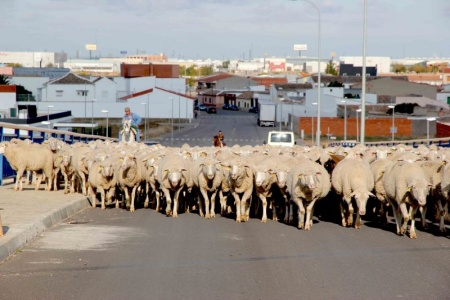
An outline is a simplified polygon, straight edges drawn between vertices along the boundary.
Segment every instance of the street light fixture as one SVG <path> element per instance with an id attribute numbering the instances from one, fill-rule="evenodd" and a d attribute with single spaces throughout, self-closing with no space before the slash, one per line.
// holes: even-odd
<path id="1" fill-rule="evenodd" d="M 392 126 L 391 128 L 392 142 L 394 142 L 394 135 L 396 130 L 395 125 L 395 105 L 389 105 L 388 107 L 392 109 Z"/>
<path id="2" fill-rule="evenodd" d="M 345 100 L 341 100 L 341 103 L 344 103 L 344 141 L 347 141 L 347 101 Z"/>
<path id="3" fill-rule="evenodd" d="M 51 125 L 50 120 L 50 108 L 51 108 L 55 107 L 52 105 L 48 105 L 47 108 L 48 108 L 47 119 L 47 124 L 46 122 L 47 126 L 47 129 L 50 129 L 50 123 Z M 49 135 L 47 132 L 47 136 Z"/>
<path id="4" fill-rule="evenodd" d="M 143 102 L 140 103 L 143 105 L 144 105 L 145 112 L 144 127 L 144 142 L 148 141 L 147 140 L 147 109 L 146 107 L 147 103 Z"/>
<path id="5" fill-rule="evenodd" d="M 429 123 L 432 121 L 436 121 L 436 118 L 434 117 L 430 117 L 432 118 L 427 118 L 427 141 L 428 139 L 427 144 L 429 144 L 429 138 L 430 140 L 429 131 Z"/>
<path id="6" fill-rule="evenodd" d="M 106 113 L 106 135 L 107 139 L 109 136 L 109 134 L 108 129 L 109 131 L 108 124 L 108 115 L 109 111 L 107 110 L 103 110 L 100 112 L 105 113 Z"/>
<path id="7" fill-rule="evenodd" d="M 356 112 L 356 140 L 358 144 L 359 140 L 359 124 L 358 117 L 359 113 L 363 110 L 359 109 L 357 109 Z"/>

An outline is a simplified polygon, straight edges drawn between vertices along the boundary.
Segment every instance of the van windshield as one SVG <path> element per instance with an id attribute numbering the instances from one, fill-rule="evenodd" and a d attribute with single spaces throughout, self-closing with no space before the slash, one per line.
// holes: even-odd
<path id="1" fill-rule="evenodd" d="M 276 134 L 272 134 L 271 137 L 271 142 L 281 142 L 290 143 L 292 140 L 292 136 L 289 134 L 278 133 Z"/>

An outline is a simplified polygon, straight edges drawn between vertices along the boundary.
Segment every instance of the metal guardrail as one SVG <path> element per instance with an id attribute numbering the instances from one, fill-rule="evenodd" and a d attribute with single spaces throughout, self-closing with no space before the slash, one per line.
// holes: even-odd
<path id="1" fill-rule="evenodd" d="M 0 122 L 0 142 L 13 140 L 13 138 L 25 140 L 25 139 L 29 139 L 36 143 L 41 143 L 51 137 L 55 138 L 70 144 L 77 142 L 82 142 L 87 143 L 90 141 L 99 139 L 106 140 L 112 140 L 117 141 L 117 139 L 94 135 L 83 134 L 66 131 L 50 129 L 28 126 L 12 124 L 10 123 Z M 12 177 L 17 173 L 13 170 L 3 154 L 0 154 L 0 186 L 2 185 L 5 178 Z"/>
<path id="2" fill-rule="evenodd" d="M 386 146 L 390 147 L 402 144 L 403 145 L 408 145 L 416 148 L 420 145 L 427 145 L 425 146 L 435 145 L 440 147 L 444 147 L 449 148 L 450 146 L 450 136 L 445 138 L 423 139 L 406 140 L 392 141 L 366 142 L 363 145 L 370 146 Z M 328 145 L 332 147 L 338 146 L 353 147 L 360 143 L 358 142 L 350 142 L 343 141 L 330 143 Z"/>

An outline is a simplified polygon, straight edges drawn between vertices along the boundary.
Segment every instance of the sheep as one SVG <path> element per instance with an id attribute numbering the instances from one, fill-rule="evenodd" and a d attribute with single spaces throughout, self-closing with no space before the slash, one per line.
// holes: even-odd
<path id="1" fill-rule="evenodd" d="M 262 217 L 261 222 L 266 224 L 267 220 L 267 197 L 272 197 L 272 188 L 276 183 L 277 180 L 275 171 L 272 167 L 272 163 L 273 157 L 269 157 L 265 159 L 254 164 L 252 168 L 254 176 L 254 185 L 256 194 L 262 203 Z M 277 218 L 275 207 L 275 203 L 272 203 L 273 213 L 272 219 L 276 220 Z"/>
<path id="2" fill-rule="evenodd" d="M 85 146 L 81 147 L 79 146 L 74 148 L 73 156 L 72 158 L 72 162 L 74 166 L 75 172 L 78 178 L 80 179 L 81 183 L 82 194 L 87 196 L 87 190 L 86 186 L 88 175 L 87 158 L 89 154 L 93 151 L 91 148 Z"/>
<path id="3" fill-rule="evenodd" d="M 0 153 L 4 154 L 4 155 L 13 169 L 17 172 L 16 176 L 16 180 L 14 188 L 15 191 L 19 190 L 23 190 L 23 187 L 21 179 L 25 170 L 31 171 L 42 172 L 47 178 L 47 186 L 44 190 L 51 191 L 51 182 L 53 171 L 53 153 L 46 147 L 39 144 L 14 144 L 6 142 L 2 142 L 0 148 Z M 38 190 L 43 176 L 38 176 L 35 188 L 35 190 Z M 20 189 L 19 186 L 19 181 L 20 183 Z"/>
<path id="4" fill-rule="evenodd" d="M 446 231 L 445 226 L 445 219 L 448 215 L 448 208 L 450 200 L 450 165 L 448 162 L 441 170 L 441 190 L 443 197 L 443 206 L 441 201 L 438 201 L 439 218 L 440 220 L 439 227 L 441 232 L 445 232 Z"/>
<path id="5" fill-rule="evenodd" d="M 95 162 L 89 171 L 88 182 L 89 180 L 89 194 L 91 197 L 91 203 L 92 207 L 96 208 L 96 193 L 100 193 L 101 197 L 101 209 L 105 209 L 106 207 L 105 199 L 110 200 L 115 190 L 117 182 L 115 175 L 114 168 L 114 162 L 111 158 L 103 161 Z"/>
<path id="6" fill-rule="evenodd" d="M 216 159 L 210 158 L 200 158 L 193 162 L 192 174 L 191 175 L 195 186 L 199 189 L 201 196 L 199 199 L 199 214 L 207 219 L 215 217 L 215 201 L 216 195 L 222 183 L 222 179 L 223 173 L 222 168 L 220 164 Z M 203 213 L 203 200 L 205 204 L 205 213 Z M 211 195 L 209 198 L 209 194 Z"/>
<path id="7" fill-rule="evenodd" d="M 376 197 L 371 191 L 374 189 L 374 178 L 368 163 L 359 158 L 351 158 L 347 157 L 339 162 L 334 169 L 331 177 L 332 185 L 337 194 L 342 195 L 342 200 L 340 203 L 342 222 L 342 227 L 353 226 L 353 214 L 354 210 L 352 200 L 353 197 L 357 207 L 356 212 L 356 216 L 354 224 L 358 230 L 361 226 L 360 215 L 365 215 L 368 198 L 371 196 Z"/>
<path id="8" fill-rule="evenodd" d="M 60 165 L 61 172 L 64 178 L 64 194 L 67 194 L 69 191 L 68 187 L 70 182 L 70 193 L 75 193 L 75 175 L 76 177 L 73 161 L 73 149 L 70 149 L 65 151 L 61 153 L 62 157 L 62 161 Z"/>
<path id="9" fill-rule="evenodd" d="M 126 206 L 131 212 L 135 212 L 135 201 L 137 189 L 145 180 L 145 176 L 146 172 L 144 163 L 140 160 L 132 153 L 125 153 L 121 159 L 121 163 L 116 173 L 118 186 L 125 193 Z"/>
<path id="10" fill-rule="evenodd" d="M 298 159 L 297 165 L 294 166 L 289 174 L 288 185 L 292 201 L 298 206 L 298 229 L 310 230 L 313 222 L 312 221 L 314 210 L 314 205 L 316 201 L 326 196 L 329 192 L 331 187 L 330 176 L 326 169 L 321 165 L 306 158 Z M 306 210 L 306 219 L 305 216 L 305 208 Z"/>
<path id="11" fill-rule="evenodd" d="M 236 209 L 236 222 L 247 221 L 249 220 L 249 216 L 251 201 L 251 197 L 253 190 L 253 172 L 249 164 L 240 157 L 233 159 L 230 163 L 230 171 L 229 175 L 230 189 L 232 195 L 235 201 Z"/>
<path id="12" fill-rule="evenodd" d="M 428 225 L 426 221 L 426 215 L 428 207 L 437 207 L 440 218 L 443 218 L 443 213 L 442 215 L 443 207 L 441 201 L 445 201 L 441 189 L 442 174 L 441 171 L 445 165 L 445 161 L 438 159 L 437 160 L 427 161 L 419 161 L 417 165 L 421 166 L 424 171 L 426 177 L 431 186 L 429 191 L 429 195 L 427 200 L 427 204 L 418 208 L 421 214 L 421 222 L 424 229 L 428 228 Z M 445 227 L 440 225 L 440 229 L 441 231 L 445 230 Z"/>
<path id="13" fill-rule="evenodd" d="M 157 180 L 164 195 L 166 200 L 166 215 L 174 218 L 178 218 L 178 203 L 180 194 L 190 180 L 189 168 L 187 161 L 177 154 L 169 154 L 162 158 L 158 166 Z M 173 191 L 173 211 L 172 208 L 172 198 L 170 192 Z"/>
<path id="14" fill-rule="evenodd" d="M 415 230 L 415 214 L 418 207 L 426 205 L 426 198 L 431 187 L 422 168 L 417 164 L 406 161 L 401 161 L 390 165 L 386 170 L 383 179 L 383 183 L 386 193 L 387 199 L 392 207 L 393 213 L 396 223 L 398 235 L 404 235 L 406 231 L 409 219 L 411 219 L 410 234 L 410 238 L 417 238 Z M 408 204 L 411 207 L 408 214 Z M 401 223 L 403 218 L 403 224 Z"/>
<path id="15" fill-rule="evenodd" d="M 374 177 L 374 192 L 375 196 L 380 202 L 380 208 L 378 214 L 382 219 L 381 221 L 383 225 L 387 225 L 387 213 L 388 202 L 386 196 L 386 192 L 384 188 L 383 182 L 383 178 L 385 171 L 390 165 L 394 163 L 391 159 L 383 158 L 382 159 L 378 159 L 371 163 L 370 166 L 371 171 Z"/>

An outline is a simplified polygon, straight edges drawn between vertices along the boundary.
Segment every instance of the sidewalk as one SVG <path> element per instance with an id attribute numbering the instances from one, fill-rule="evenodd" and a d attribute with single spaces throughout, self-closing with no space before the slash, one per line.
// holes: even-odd
<path id="1" fill-rule="evenodd" d="M 14 184 L 8 179 L 4 185 L 0 187 L 0 214 L 2 222 L 4 235 L 0 239 L 0 263 L 15 253 L 46 230 L 60 223 L 69 217 L 89 207 L 90 204 L 86 197 L 80 194 L 64 194 L 63 190 L 47 192 L 43 190 L 35 191 L 31 185 L 24 186 L 24 190 L 17 192 L 13 190 Z"/>

